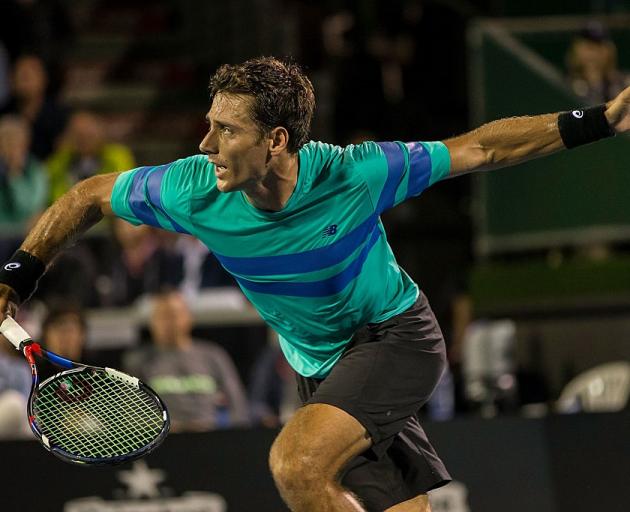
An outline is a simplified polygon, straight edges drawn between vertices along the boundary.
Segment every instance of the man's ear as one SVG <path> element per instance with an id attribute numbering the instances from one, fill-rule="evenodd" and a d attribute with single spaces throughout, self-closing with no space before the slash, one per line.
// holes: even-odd
<path id="1" fill-rule="evenodd" d="M 288 144 L 289 140 L 289 134 L 285 127 L 280 126 L 272 129 L 270 132 L 269 153 L 270 151 L 271 156 L 277 156 L 282 152 L 287 149 Z"/>

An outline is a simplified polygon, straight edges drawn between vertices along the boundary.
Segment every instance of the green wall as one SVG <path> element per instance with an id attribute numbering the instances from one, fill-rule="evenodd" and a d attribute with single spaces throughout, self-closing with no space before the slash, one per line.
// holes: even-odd
<path id="1" fill-rule="evenodd" d="M 476 195 L 483 214 L 478 218 L 477 231 L 483 246 L 489 245 L 491 253 L 508 243 L 515 243 L 523 250 L 564 244 L 579 245 L 592 239 L 617 240 L 627 236 L 630 229 L 630 139 L 624 136 L 612 139 L 523 164 L 514 168 L 496 171 L 477 177 Z M 558 111 L 577 107 L 581 104 L 564 85 L 544 78 L 486 34 L 481 49 L 483 60 L 482 82 L 481 122 L 503 117 Z M 559 34 L 526 34 L 518 37 L 539 54 L 546 57 L 559 68 L 570 39 L 570 33 Z M 620 54 L 630 55 L 630 30 L 620 40 Z"/>

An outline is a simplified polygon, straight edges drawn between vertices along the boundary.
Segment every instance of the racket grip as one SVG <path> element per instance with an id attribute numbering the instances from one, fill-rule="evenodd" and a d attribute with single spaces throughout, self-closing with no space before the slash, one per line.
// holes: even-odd
<path id="1" fill-rule="evenodd" d="M 24 342 L 29 341 L 33 338 L 12 318 L 7 316 L 0 326 L 0 333 L 10 342 L 14 345 L 17 350 L 20 350 L 20 345 Z"/>

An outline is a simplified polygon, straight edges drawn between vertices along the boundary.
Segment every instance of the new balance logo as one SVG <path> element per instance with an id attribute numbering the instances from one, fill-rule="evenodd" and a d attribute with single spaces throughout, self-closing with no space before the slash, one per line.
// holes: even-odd
<path id="1" fill-rule="evenodd" d="M 324 229 L 322 233 L 322 237 L 326 237 L 331 236 L 336 234 L 337 230 L 337 225 L 333 224 Z"/>

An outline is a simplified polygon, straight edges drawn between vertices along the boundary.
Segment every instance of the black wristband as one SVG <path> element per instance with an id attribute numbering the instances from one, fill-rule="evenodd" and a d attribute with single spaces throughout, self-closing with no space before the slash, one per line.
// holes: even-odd
<path id="1" fill-rule="evenodd" d="M 569 149 L 605 138 L 611 137 L 615 135 L 615 131 L 609 124 L 605 116 L 606 104 L 596 106 L 582 110 L 576 110 L 560 113 L 558 117 L 558 128 L 565 147 Z"/>
<path id="2" fill-rule="evenodd" d="M 10 287 L 16 292 L 20 304 L 28 299 L 36 289 L 38 281 L 45 272 L 45 264 L 38 258 L 22 250 L 18 250 L 0 269 L 0 284 L 4 284 Z"/>

